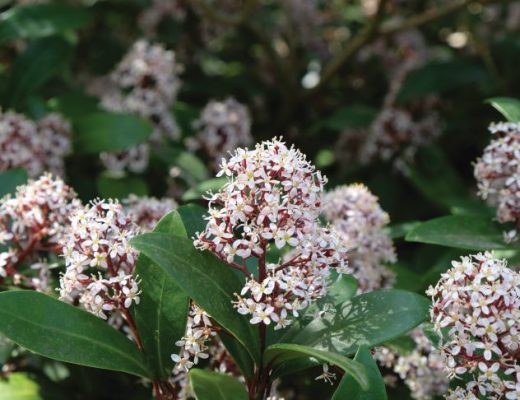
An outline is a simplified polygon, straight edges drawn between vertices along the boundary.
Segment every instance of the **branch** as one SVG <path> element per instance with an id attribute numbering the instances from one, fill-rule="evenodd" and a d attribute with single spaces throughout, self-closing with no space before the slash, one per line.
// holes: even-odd
<path id="1" fill-rule="evenodd" d="M 389 23 L 381 27 L 379 34 L 384 35 L 388 35 L 418 27 L 456 12 L 462 10 L 472 3 L 479 4 L 483 6 L 488 4 L 501 2 L 506 3 L 512 0 L 454 0 L 442 7 L 433 7 L 417 15 L 411 17 L 400 22 Z"/>
<path id="2" fill-rule="evenodd" d="M 356 55 L 361 48 L 380 36 L 385 36 L 415 28 L 431 22 L 461 10 L 473 3 L 484 5 L 495 3 L 507 3 L 513 0 L 453 0 L 443 7 L 433 7 L 421 13 L 404 20 L 405 21 L 390 22 L 381 26 L 381 21 L 383 14 L 385 4 L 385 0 L 381 0 L 376 14 L 363 30 L 351 40 L 347 46 L 334 58 L 330 62 L 324 69 L 320 83 L 315 87 L 304 92 L 304 97 L 314 94 L 321 90 L 326 83 L 331 80 L 335 73 Z"/>
<path id="3" fill-rule="evenodd" d="M 318 85 L 304 93 L 304 95 L 310 95 L 319 91 L 327 83 L 332 79 L 335 74 L 340 68 L 354 57 L 361 48 L 373 40 L 376 35 L 384 13 L 384 10 L 387 0 L 380 0 L 378 8 L 375 14 L 364 28 L 355 36 L 351 40 L 347 46 L 341 51 L 325 66 Z"/>

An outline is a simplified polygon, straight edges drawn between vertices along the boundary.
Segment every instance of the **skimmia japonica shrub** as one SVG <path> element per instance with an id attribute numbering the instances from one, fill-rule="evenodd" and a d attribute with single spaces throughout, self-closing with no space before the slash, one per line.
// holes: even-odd
<path id="1" fill-rule="evenodd" d="M 7 0 L 0 3 L 0 399 L 70 400 L 355 400 L 520 399 L 519 341 L 520 113 L 518 64 L 520 59 L 520 1 L 488 0 L 349 0 L 167 0 L 111 1 Z"/>

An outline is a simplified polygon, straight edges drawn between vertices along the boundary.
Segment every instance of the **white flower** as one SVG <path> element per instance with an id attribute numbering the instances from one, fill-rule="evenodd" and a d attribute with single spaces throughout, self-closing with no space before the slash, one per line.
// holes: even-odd
<path id="1" fill-rule="evenodd" d="M 251 322 L 269 324 L 271 320 L 270 314 L 281 316 L 281 310 L 291 310 L 295 316 L 312 301 L 324 296 L 327 290 L 329 271 L 334 267 L 340 274 L 346 271 L 346 245 L 337 236 L 335 232 L 320 226 L 319 216 L 321 211 L 323 188 L 326 179 L 306 160 L 305 155 L 276 138 L 257 145 L 253 150 L 237 148 L 228 161 L 224 161 L 219 175 L 225 175 L 228 181 L 221 190 L 209 198 L 208 222 L 205 231 L 198 234 L 194 243 L 198 249 L 211 251 L 232 267 L 246 273 L 248 277 L 235 305 L 239 313 L 252 315 Z M 254 257 L 259 270 L 258 278 L 249 275 L 245 268 L 245 261 Z M 268 250 L 276 248 L 286 253 L 274 263 L 267 263 Z M 285 322 L 278 325 L 278 329 L 290 323 Z"/>

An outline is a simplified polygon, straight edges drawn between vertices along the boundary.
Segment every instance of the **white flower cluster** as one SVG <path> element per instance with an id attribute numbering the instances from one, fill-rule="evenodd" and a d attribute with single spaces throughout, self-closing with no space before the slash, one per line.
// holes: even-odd
<path id="1" fill-rule="evenodd" d="M 464 377 L 467 381 L 465 388 L 460 388 L 449 394 L 448 399 L 476 399 L 480 398 L 493 399 L 518 399 L 520 395 L 520 366 L 517 361 L 520 353 L 520 274 L 508 268 L 505 260 L 496 258 L 493 254 L 487 252 L 460 258 L 462 261 L 452 261 L 452 268 L 442 275 L 436 286 L 429 288 L 427 294 L 432 297 L 433 303 L 431 315 L 435 330 L 441 338 L 441 351 L 446 362 L 450 377 Z"/>
<path id="2" fill-rule="evenodd" d="M 489 130 L 496 137 L 484 150 L 482 157 L 477 160 L 474 170 L 474 174 L 478 182 L 479 196 L 497 206 L 497 218 L 500 223 L 513 222 L 518 228 L 520 224 L 520 123 L 498 123 L 490 125 Z M 511 241 L 516 239 L 517 233 L 516 229 L 504 234 L 506 240 Z"/>
<path id="3" fill-rule="evenodd" d="M 124 205 L 126 213 L 133 223 L 137 224 L 142 231 L 152 231 L 155 226 L 160 219 L 169 212 L 173 210 L 177 207 L 177 203 L 173 199 L 167 198 L 159 199 L 152 197 L 140 197 L 135 195 L 131 195 L 126 199 L 122 200 L 122 204 Z"/>
<path id="4" fill-rule="evenodd" d="M 346 252 L 343 242 L 335 233 L 319 225 L 323 188 L 326 179 L 308 162 L 303 154 L 293 147 L 288 148 L 284 142 L 275 138 L 256 145 L 253 150 L 238 148 L 229 161 L 223 160 L 219 176 L 225 175 L 229 180 L 219 193 L 212 195 L 209 201 L 208 223 L 205 231 L 199 234 L 195 242 L 197 248 L 213 252 L 232 267 L 245 273 L 248 277 L 236 303 L 239 314 L 251 315 L 251 324 L 269 324 L 274 321 L 276 329 L 284 328 L 291 322 L 289 314 L 297 316 L 299 311 L 307 307 L 310 302 L 325 295 L 330 268 L 335 268 L 341 273 L 347 269 Z M 247 259 L 256 260 L 258 267 L 258 279 L 248 273 L 245 264 Z M 274 251 L 288 253 L 276 262 L 267 262 L 267 256 Z"/>
<path id="5" fill-rule="evenodd" d="M 203 110 L 198 120 L 194 123 L 194 127 L 199 130 L 197 141 L 197 146 L 203 148 L 204 150 L 214 162 L 217 169 L 221 159 L 227 156 L 229 152 L 241 146 L 246 146 L 252 143 L 253 139 L 251 135 L 251 120 L 247 108 L 233 98 L 228 98 L 222 102 L 213 100 L 208 103 Z"/>
<path id="6" fill-rule="evenodd" d="M 324 195 L 323 214 L 332 225 L 345 242 L 349 250 L 349 271 L 358 279 L 360 292 L 367 292 L 382 288 L 392 287 L 395 279 L 394 273 L 383 265 L 386 263 L 392 263 L 396 261 L 396 256 L 392 241 L 382 229 L 389 223 L 389 215 L 381 209 L 377 197 L 372 194 L 367 187 L 361 184 L 352 184 L 338 187 Z"/>
<path id="7" fill-rule="evenodd" d="M 18 187 L 14 196 L 8 195 L 0 200 L 0 250 L 0 279 L 11 277 L 15 284 L 25 285 L 41 290 L 46 290 L 46 272 L 48 268 L 47 263 L 38 257 L 43 253 L 49 253 L 60 254 L 61 246 L 66 236 L 66 227 L 70 213 L 81 205 L 74 191 L 58 178 L 54 178 L 49 174 L 41 176 L 38 180 L 31 180 L 26 184 Z M 29 278 L 21 273 L 20 267 L 27 264 L 31 269 L 40 271 L 40 278 Z"/>
<path id="8" fill-rule="evenodd" d="M 60 176 L 64 174 L 64 163 L 63 158 L 71 152 L 70 131 L 70 125 L 58 114 L 49 114 L 36 123 L 17 113 L 0 111 L 0 171 L 12 168 L 25 168 L 30 177 L 36 178 L 46 171 Z"/>
<path id="9" fill-rule="evenodd" d="M 181 347 L 181 354 L 172 354 L 171 358 L 176 364 L 173 372 L 187 371 L 194 365 L 198 364 L 199 359 L 207 359 L 209 356 L 209 348 L 208 343 L 216 334 L 216 330 L 212 323 L 208 314 L 196 304 L 192 303 L 189 312 L 185 336 L 180 340 L 176 342 L 177 346 Z"/>
<path id="10" fill-rule="evenodd" d="M 102 97 L 102 104 L 105 109 L 116 112 L 134 113 L 147 119 L 153 124 L 154 130 L 150 139 L 150 143 L 160 143 L 164 137 L 175 139 L 179 136 L 179 130 L 170 109 L 176 97 L 180 84 L 177 74 L 177 68 L 174 51 L 166 50 L 161 44 L 152 44 L 144 40 L 140 40 L 135 43 L 110 76 L 114 89 L 106 91 Z M 148 166 L 149 148 L 147 143 L 125 151 L 119 152 L 102 154 L 101 160 L 108 169 L 120 171 L 126 168 L 133 172 L 141 172 Z"/>
<path id="11" fill-rule="evenodd" d="M 369 128 L 369 132 L 367 138 L 360 151 L 360 160 L 366 163 L 374 159 L 378 158 L 386 161 L 402 154 L 402 158 L 407 159 L 412 158 L 418 149 L 420 147 L 430 143 L 440 135 L 442 125 L 439 117 L 437 113 L 430 110 L 428 114 L 416 116 L 411 111 L 393 107 L 384 108 Z"/>
<path id="12" fill-rule="evenodd" d="M 411 397 L 417 400 L 430 400 L 447 393 L 449 381 L 445 366 L 444 359 L 438 350 L 433 347 L 421 328 L 417 328 L 410 333 L 417 347 L 411 352 L 404 354 L 400 354 L 386 347 L 377 348 L 374 356 L 380 365 L 386 368 L 392 369 L 405 383 L 409 388 L 411 393 Z"/>
<path id="13" fill-rule="evenodd" d="M 132 275 L 134 270 L 137 253 L 129 244 L 129 240 L 136 235 L 138 228 L 124 212 L 122 205 L 115 201 L 93 201 L 87 206 L 78 209 L 70 216 L 70 227 L 63 250 L 66 266 L 66 271 L 60 278 L 60 299 L 74 303 L 77 299 L 85 309 L 101 318 L 106 319 L 108 315 L 114 314 L 114 319 L 120 319 L 121 313 L 124 317 L 129 307 L 134 303 L 139 304 L 139 294 L 138 283 Z"/>

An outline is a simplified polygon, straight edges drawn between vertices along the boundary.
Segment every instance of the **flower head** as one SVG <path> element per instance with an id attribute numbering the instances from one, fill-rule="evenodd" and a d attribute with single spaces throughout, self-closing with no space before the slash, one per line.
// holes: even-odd
<path id="1" fill-rule="evenodd" d="M 468 376 L 465 390 L 461 389 L 451 394 L 449 398 L 457 398 L 454 393 L 471 393 L 478 398 L 479 393 L 486 398 L 511 398 L 518 381 L 517 375 L 511 373 L 519 368 L 517 361 L 519 340 L 518 333 L 520 326 L 520 274 L 508 268 L 505 260 L 496 258 L 490 253 L 481 253 L 452 261 L 452 268 L 442 275 L 440 280 L 435 287 L 431 287 L 428 291 L 433 300 L 431 316 L 434 327 L 441 338 L 441 350 L 450 376 Z"/>
<path id="2" fill-rule="evenodd" d="M 82 205 L 76 197 L 76 193 L 60 179 L 47 174 L 36 180 L 30 180 L 27 184 L 19 186 L 13 196 L 9 195 L 0 200 L 0 245 L 6 246 L 6 250 L 0 251 L 0 276 L 4 278 L 10 276 L 17 279 L 18 283 L 44 290 L 45 279 L 36 281 L 30 279 L 19 273 L 19 267 L 26 263 L 33 266 L 32 270 L 38 270 L 45 275 L 48 268 L 45 262 L 40 259 L 41 253 L 60 253 L 67 234 L 68 216 Z"/>
<path id="3" fill-rule="evenodd" d="M 342 273 L 346 267 L 346 249 L 334 231 L 321 227 L 319 222 L 325 178 L 307 161 L 302 153 L 278 139 L 274 139 L 257 145 L 253 150 L 237 149 L 229 160 L 223 160 L 218 176 L 224 175 L 228 180 L 220 192 L 212 195 L 209 201 L 209 211 L 207 227 L 195 240 L 195 245 L 202 250 L 209 250 L 233 267 L 245 272 L 244 262 L 249 258 L 258 262 L 259 278 L 249 275 L 241 294 L 237 296 L 236 306 L 239 312 L 252 315 L 251 322 L 267 324 L 285 319 L 284 309 L 295 316 L 311 302 L 325 295 L 330 268 L 336 268 Z M 283 257 L 271 258 L 271 254 L 281 253 Z"/>
<path id="4" fill-rule="evenodd" d="M 395 251 L 391 240 L 383 229 L 389 222 L 389 215 L 381 209 L 377 198 L 363 184 L 353 184 L 339 187 L 327 193 L 324 198 L 323 213 L 344 241 L 349 249 L 349 269 L 359 282 L 360 291 L 365 292 L 392 286 L 395 279 L 393 272 L 386 268 L 383 264 L 395 262 L 396 258 Z"/>
<path id="5" fill-rule="evenodd" d="M 137 254 L 135 250 L 129 245 L 129 240 L 138 233 L 138 228 L 124 212 L 122 205 L 115 201 L 102 201 L 93 202 L 87 206 L 78 209 L 70 216 L 70 226 L 64 247 L 63 253 L 66 265 L 66 271 L 60 279 L 60 299 L 73 302 L 76 298 L 85 309 L 106 320 L 108 315 L 129 308 L 133 302 L 139 303 L 138 281 L 133 276 Z"/>
<path id="6" fill-rule="evenodd" d="M 474 171 L 475 177 L 478 182 L 479 196 L 497 206 L 497 218 L 500 223 L 513 222 L 516 226 L 520 226 L 520 123 L 500 123 L 489 126 L 490 132 L 495 135 L 495 139 L 485 148 L 482 156 L 476 162 Z M 516 239 L 516 230 L 506 234 L 506 239 L 510 241 Z"/>

